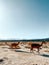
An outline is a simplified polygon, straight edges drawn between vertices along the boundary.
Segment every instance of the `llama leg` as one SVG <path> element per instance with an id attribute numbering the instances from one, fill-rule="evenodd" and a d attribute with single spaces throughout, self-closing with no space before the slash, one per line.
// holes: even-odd
<path id="1" fill-rule="evenodd" d="M 30 50 L 30 52 L 33 52 L 34 54 L 33 49 L 32 47 Z"/>
<path id="2" fill-rule="evenodd" d="M 39 48 L 37 49 L 38 51 L 36 52 L 39 52 Z"/>
<path id="3" fill-rule="evenodd" d="M 39 51 L 39 47 L 38 49 L 38 53 L 41 53 Z"/>

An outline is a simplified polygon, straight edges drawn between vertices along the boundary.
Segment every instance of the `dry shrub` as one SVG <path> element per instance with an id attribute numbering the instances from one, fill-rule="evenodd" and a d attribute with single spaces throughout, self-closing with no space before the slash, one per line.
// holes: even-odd
<path id="1" fill-rule="evenodd" d="M 49 52 L 49 50 L 45 50 L 44 52 Z"/>
<path id="2" fill-rule="evenodd" d="M 31 47 L 32 46 L 28 45 L 24 47 L 30 49 Z"/>

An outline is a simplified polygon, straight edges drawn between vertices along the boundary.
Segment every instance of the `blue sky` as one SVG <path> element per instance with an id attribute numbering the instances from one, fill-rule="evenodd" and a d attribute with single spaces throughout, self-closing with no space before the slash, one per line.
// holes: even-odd
<path id="1" fill-rule="evenodd" d="M 15 39 L 29 39 L 44 38 L 48 38 L 49 36 L 49 0 L 0 0 L 0 39 L 12 39 L 10 38 Z"/>

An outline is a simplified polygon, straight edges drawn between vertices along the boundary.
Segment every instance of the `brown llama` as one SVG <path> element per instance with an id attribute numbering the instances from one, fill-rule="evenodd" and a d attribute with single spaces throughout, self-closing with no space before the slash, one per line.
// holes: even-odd
<path id="1" fill-rule="evenodd" d="M 18 47 L 19 43 L 20 42 L 17 43 L 7 44 L 7 42 L 4 43 L 9 46 L 11 48 L 16 49 Z"/>
<path id="2" fill-rule="evenodd" d="M 11 45 L 11 49 L 12 48 L 16 49 L 19 44 L 19 41 L 16 45 L 16 43 L 12 43 Z"/>
<path id="3" fill-rule="evenodd" d="M 45 40 L 44 42 L 43 40 L 41 44 L 37 44 L 35 43 L 31 44 L 30 52 L 34 50 L 32 49 L 35 48 L 38 50 L 38 53 L 40 48 L 43 44 L 46 44 Z"/>

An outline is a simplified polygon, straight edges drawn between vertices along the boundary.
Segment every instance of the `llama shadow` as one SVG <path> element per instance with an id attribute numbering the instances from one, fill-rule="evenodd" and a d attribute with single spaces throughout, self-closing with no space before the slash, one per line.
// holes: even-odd
<path id="1" fill-rule="evenodd" d="M 37 55 L 49 58 L 49 54 L 45 54 L 43 53 L 44 54 L 37 53 L 39 54 L 32 53 L 36 55 Z M 31 53 L 33 52 L 30 52 L 22 50 L 15 50 L 15 52 L 20 52 L 27 53 Z"/>
<path id="2" fill-rule="evenodd" d="M 27 53 L 31 53 L 23 50 L 15 50 L 15 52 L 20 52 Z"/>
<path id="3" fill-rule="evenodd" d="M 49 58 L 49 54 L 38 54 L 41 56 Z"/>

